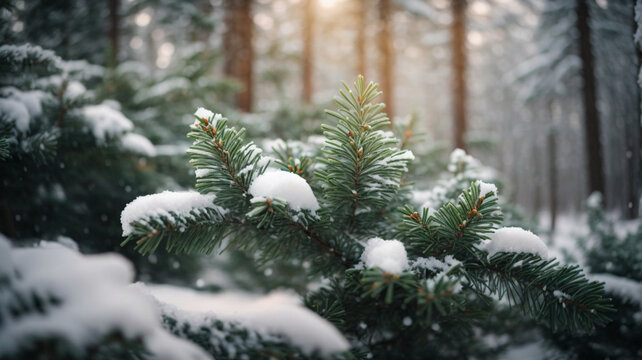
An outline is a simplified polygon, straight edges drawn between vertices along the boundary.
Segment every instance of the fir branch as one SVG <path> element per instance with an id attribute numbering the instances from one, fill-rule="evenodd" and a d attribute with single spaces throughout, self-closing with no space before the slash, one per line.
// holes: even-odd
<path id="1" fill-rule="evenodd" d="M 247 218 L 254 222 L 259 229 L 277 229 L 285 227 L 294 227 L 319 246 L 326 253 L 336 258 L 342 263 L 345 268 L 349 268 L 353 265 L 350 261 L 346 260 L 345 256 L 335 249 L 325 240 L 319 235 L 312 230 L 308 224 L 318 220 L 318 216 L 307 211 L 302 211 L 295 214 L 296 220 L 293 217 L 293 210 L 288 207 L 287 203 L 279 200 L 267 198 L 265 201 L 252 201 L 253 209 L 247 214 Z"/>
<path id="2" fill-rule="evenodd" d="M 121 244 L 123 246 L 132 241 L 136 242 L 135 249 L 144 255 L 155 252 L 162 242 L 166 242 L 165 249 L 169 252 L 189 254 L 194 253 L 210 254 L 233 229 L 228 218 L 224 220 L 224 216 L 220 210 L 211 208 L 195 209 L 186 214 L 182 214 L 171 211 L 164 215 L 158 215 L 136 220 L 131 225 L 131 232 Z"/>
<path id="3" fill-rule="evenodd" d="M 472 182 L 469 187 L 463 191 L 457 204 L 447 203 L 431 215 L 429 209 L 423 208 L 421 216 L 411 208 L 407 206 L 399 211 L 404 215 L 398 227 L 398 236 L 406 240 L 411 250 L 417 251 L 424 256 L 432 256 L 440 258 L 447 254 L 472 253 L 479 240 L 488 238 L 487 234 L 492 233 L 502 219 L 502 215 L 498 205 L 498 198 L 494 195 L 486 197 L 480 195 L 480 188 L 478 184 Z"/>
<path id="4" fill-rule="evenodd" d="M 345 257 L 334 249 L 325 241 L 318 235 L 310 230 L 309 228 L 297 222 L 295 225 L 304 233 L 311 239 L 321 246 L 323 249 L 331 255 L 339 259 L 343 264 L 346 268 L 350 268 L 352 265 L 349 261 L 345 260 Z"/>
<path id="5" fill-rule="evenodd" d="M 378 129 L 391 124 L 383 111 L 384 104 L 372 104 L 372 100 L 379 95 L 378 85 L 373 83 L 366 85 L 362 75 L 354 84 L 354 93 L 344 82 L 344 87 L 335 101 L 339 107 L 338 111 L 327 111 L 328 114 L 338 120 L 336 126 L 323 125 L 324 134 L 327 139 L 322 151 L 323 155 L 319 160 L 328 166 L 317 171 L 318 176 L 324 184 L 324 198 L 333 209 L 347 213 L 345 218 L 350 232 L 354 231 L 356 217 L 359 211 L 374 211 L 386 205 L 398 191 L 401 175 L 407 168 L 407 164 L 412 158 L 412 153 L 398 149 L 398 140 Z"/>
<path id="6" fill-rule="evenodd" d="M 218 115 L 210 119 L 198 118 L 188 135 L 194 142 L 188 151 L 190 155 L 190 164 L 196 167 L 197 171 L 196 189 L 203 194 L 213 193 L 217 195 L 217 200 L 220 205 L 231 209 L 237 214 L 243 214 L 249 206 L 249 198 L 247 191 L 253 179 L 264 172 L 269 162 L 261 160 L 261 150 L 251 142 L 244 142 L 245 129 L 238 130 L 232 127 L 227 126 L 227 120 Z"/>
<path id="7" fill-rule="evenodd" d="M 556 260 L 545 260 L 536 255 L 521 253 L 500 253 L 487 260 L 482 259 L 476 262 L 466 263 L 466 278 L 480 293 L 488 292 L 501 298 L 506 297 L 510 304 L 519 306 L 523 312 L 537 320 L 547 322 L 555 331 L 565 328 L 575 331 L 585 331 L 597 326 L 602 326 L 610 321 L 607 313 L 614 311 L 607 298 L 604 297 L 604 283 L 588 280 L 577 265 L 568 265 L 560 266 Z"/>

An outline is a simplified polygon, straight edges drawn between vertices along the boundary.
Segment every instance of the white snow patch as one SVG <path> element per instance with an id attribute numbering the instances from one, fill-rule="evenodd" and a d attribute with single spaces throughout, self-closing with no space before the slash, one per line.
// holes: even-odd
<path id="1" fill-rule="evenodd" d="M 586 205 L 591 208 L 601 208 L 602 204 L 602 197 L 601 193 L 597 192 L 593 192 L 587 199 L 586 201 Z"/>
<path id="2" fill-rule="evenodd" d="M 311 188 L 305 179 L 293 173 L 282 171 L 269 171 L 257 177 L 250 186 L 248 192 L 256 199 L 260 200 L 268 198 L 286 201 L 293 210 L 299 211 L 303 208 L 314 212 L 319 209 L 319 204 Z"/>
<path id="3" fill-rule="evenodd" d="M 221 320 L 238 322 L 242 325 L 257 331 L 278 334 L 283 336 L 307 353 L 318 351 L 323 355 L 327 355 L 348 350 L 350 346 L 341 333 L 326 320 L 310 310 L 301 305 L 300 299 L 296 295 L 280 291 L 271 293 L 266 296 L 234 291 L 215 294 L 209 294 L 179 287 L 163 285 L 151 286 L 146 287 L 153 297 L 161 303 L 172 305 L 180 311 L 173 313 L 180 321 L 187 321 L 196 322 L 210 315 Z"/>
<path id="4" fill-rule="evenodd" d="M 86 256 L 59 244 L 51 243 L 47 247 L 33 248 L 12 248 L 7 240 L 0 236 L 0 276 L 9 278 L 9 292 L 4 291 L 0 307 L 3 321 L 0 327 L 0 358 L 32 344 L 34 338 L 59 337 L 82 349 L 95 344 L 113 332 L 118 330 L 125 338 L 133 340 L 140 338 L 155 359 L 212 359 L 204 351 L 191 343 L 173 336 L 162 328 L 160 316 L 152 301 L 128 286 L 134 277 L 134 267 L 122 256 L 115 254 L 106 254 Z M 35 310 L 17 317 L 10 314 L 9 308 L 16 299 L 30 299 L 31 294 L 46 294 L 45 298 L 54 297 L 60 301 L 56 306 L 47 306 L 44 313 Z"/>
<path id="5" fill-rule="evenodd" d="M 121 146 L 124 150 L 143 155 L 147 156 L 152 157 L 156 155 L 156 150 L 154 146 L 149 139 L 142 135 L 134 133 L 125 133 L 121 138 Z"/>
<path id="6" fill-rule="evenodd" d="M 530 253 L 538 255 L 544 259 L 548 259 L 548 249 L 544 242 L 536 235 L 529 231 L 516 227 L 506 227 L 496 230 L 491 236 L 491 240 L 485 244 L 484 248 L 488 253 L 489 258 L 495 254 L 501 252 Z"/>
<path id="7" fill-rule="evenodd" d="M 19 101 L 12 98 L 0 98 L 0 113 L 7 117 L 11 121 L 13 122 L 15 126 L 20 132 L 24 132 L 28 130 L 30 123 L 30 119 L 29 112 L 25 104 Z"/>
<path id="8" fill-rule="evenodd" d="M 218 120 L 222 119 L 222 115 L 217 113 L 216 115 L 215 113 L 211 111 L 202 107 L 199 107 L 194 114 L 196 116 L 200 119 L 206 118 L 208 121 L 212 126 L 213 127 L 215 127 Z"/>
<path id="9" fill-rule="evenodd" d="M 485 196 L 489 193 L 492 193 L 492 195 L 497 196 L 498 192 L 496 185 L 495 185 L 491 183 L 487 183 L 481 180 L 476 180 L 475 184 L 479 187 L 480 191 L 480 193 L 479 191 L 480 196 Z"/>
<path id="10" fill-rule="evenodd" d="M 226 211 L 213 203 L 215 195 L 204 195 L 194 191 L 187 191 L 179 192 L 166 191 L 156 194 L 141 196 L 138 197 L 127 205 L 121 214 L 121 223 L 123 231 L 123 236 L 129 235 L 132 231 L 131 223 L 137 221 L 144 220 L 149 217 L 162 216 L 173 218 L 170 211 L 187 217 L 192 210 L 215 209 L 223 215 Z"/>
<path id="11" fill-rule="evenodd" d="M 462 263 L 451 255 L 446 255 L 443 261 L 433 257 L 426 258 L 420 257 L 414 260 L 410 260 L 410 268 L 419 269 L 425 269 L 430 271 L 436 273 L 442 272 L 447 273 L 454 267 Z"/>
<path id="12" fill-rule="evenodd" d="M 211 111 L 202 107 L 200 107 L 195 111 L 194 115 L 199 118 L 202 119 L 204 118 L 208 120 L 211 118 L 212 118 L 216 115 Z"/>
<path id="13" fill-rule="evenodd" d="M 64 95 L 66 98 L 71 99 L 75 99 L 81 96 L 87 92 L 87 90 L 83 84 L 77 81 L 70 81 L 67 85 Z"/>
<path id="14" fill-rule="evenodd" d="M 206 176 L 214 172 L 214 169 L 196 169 L 195 171 L 195 175 L 197 178 L 201 178 Z"/>
<path id="15" fill-rule="evenodd" d="M 559 290 L 554 290 L 553 293 L 553 295 L 557 298 L 560 303 L 565 299 L 571 299 L 571 296 L 566 293 Z"/>
<path id="16" fill-rule="evenodd" d="M 81 110 L 86 122 L 91 128 L 93 134 L 99 143 L 104 143 L 108 137 L 114 137 L 122 135 L 125 132 L 133 129 L 133 123 L 128 119 L 119 111 L 104 103 L 103 104 L 86 106 Z"/>
<path id="17" fill-rule="evenodd" d="M 51 95 L 39 90 L 27 91 L 22 91 L 14 87 L 6 87 L 0 89 L 0 95 L 3 97 L 7 97 L 22 103 L 27 110 L 31 119 L 38 116 L 42 115 L 42 101 Z"/>
<path id="18" fill-rule="evenodd" d="M 376 237 L 368 240 L 361 258 L 367 268 L 379 268 L 384 271 L 394 274 L 399 274 L 409 267 L 407 253 L 403 243 L 397 240 L 386 240 Z"/>

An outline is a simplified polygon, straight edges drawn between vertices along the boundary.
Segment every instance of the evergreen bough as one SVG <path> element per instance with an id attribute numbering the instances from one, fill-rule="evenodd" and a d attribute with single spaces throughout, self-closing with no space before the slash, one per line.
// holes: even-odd
<path id="1" fill-rule="evenodd" d="M 193 211 L 189 214 L 173 214 L 179 224 L 168 224 L 156 216 L 138 219 L 131 223 L 133 230 L 122 245 L 135 241 L 137 249 L 144 254 L 153 253 L 164 241 L 167 251 L 186 253 L 210 253 L 218 247 L 239 248 L 252 253 L 262 264 L 295 257 L 309 262 L 309 276 L 328 278 L 327 285 L 305 294 L 305 304 L 334 324 L 352 344 L 351 356 L 386 358 L 398 356 L 421 357 L 431 354 L 445 358 L 462 356 L 466 350 L 452 352 L 453 336 L 474 339 L 474 328 L 492 307 L 495 299 L 504 299 L 530 317 L 546 323 L 553 329 L 586 332 L 609 321 L 607 314 L 613 310 L 604 294 L 603 283 L 588 280 L 578 266 L 568 266 L 530 253 L 502 252 L 489 256 L 481 244 L 503 223 L 496 193 L 482 193 L 478 183 L 472 182 L 454 202 L 449 202 L 437 209 L 415 209 L 407 205 L 400 178 L 413 158 L 412 153 L 398 148 L 400 142 L 385 130 L 391 125 L 381 105 L 373 102 L 380 93 L 377 85 L 359 76 L 352 89 L 345 85 L 336 99 L 339 111 L 327 111 L 337 123 L 322 126 L 326 140 L 321 156 L 304 162 L 312 162 L 310 184 L 316 191 L 320 206 L 318 211 L 294 210 L 284 200 L 267 198 L 253 199 L 248 190 L 254 179 L 265 172 L 271 159 L 262 156 L 261 150 L 243 138 L 244 129 L 237 130 L 219 115 L 208 118 L 198 117 L 189 134 L 194 143 L 188 152 L 198 173 L 196 187 L 200 193 L 217 195 L 213 203 L 223 211 Z M 366 240 L 375 237 L 400 240 L 406 248 L 410 266 L 397 275 L 376 267 L 367 269 L 361 258 Z M 302 162 L 291 159 L 276 162 L 282 170 L 304 175 L 303 171 L 290 165 Z M 421 266 L 422 261 L 451 265 L 440 267 Z"/>

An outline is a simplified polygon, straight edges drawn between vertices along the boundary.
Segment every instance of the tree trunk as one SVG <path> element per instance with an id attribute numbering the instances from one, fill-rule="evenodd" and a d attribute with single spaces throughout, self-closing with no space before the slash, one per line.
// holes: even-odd
<path id="1" fill-rule="evenodd" d="M 366 36 L 365 36 L 367 20 L 366 18 L 367 14 L 367 7 L 366 1 L 360 0 L 356 0 L 357 6 L 357 34 L 355 47 L 357 55 L 357 61 L 356 68 L 357 74 L 363 75 L 365 78 L 366 74 L 366 56 L 365 52 L 366 46 Z"/>
<path id="2" fill-rule="evenodd" d="M 386 105 L 386 112 L 392 124 L 394 115 L 394 97 L 393 90 L 394 86 L 393 81 L 393 51 L 392 47 L 391 20 L 391 7 L 390 0 L 379 0 L 378 8 L 379 12 L 379 40 L 378 38 L 380 61 L 380 77 L 381 89 L 383 93 L 383 100 Z"/>
<path id="3" fill-rule="evenodd" d="M 304 104 L 309 104 L 311 103 L 313 88 L 312 80 L 313 74 L 313 37 L 314 15 L 315 0 L 305 0 L 303 5 L 304 9 L 303 40 L 302 67 L 302 72 L 303 92 L 302 96 Z"/>
<path id="4" fill-rule="evenodd" d="M 599 114 L 597 108 L 596 80 L 595 76 L 590 29 L 589 6 L 587 0 L 577 0 L 577 25 L 580 37 L 580 56 L 582 63 L 582 68 L 581 73 L 583 81 L 583 98 L 586 142 L 588 161 L 589 190 L 591 193 L 596 191 L 602 193 L 606 205 L 608 200 L 605 193 L 605 188 L 602 151 L 600 136 L 601 132 L 600 127 Z"/>
<path id="5" fill-rule="evenodd" d="M 118 57 L 120 48 L 119 45 L 120 29 L 119 22 L 119 18 L 120 0 L 109 0 L 109 6 L 110 12 L 109 16 L 110 22 L 110 29 L 109 33 L 110 43 L 110 66 L 115 68 L 118 64 Z"/>
<path id="6" fill-rule="evenodd" d="M 226 28 L 223 41 L 223 45 L 225 57 L 224 64 L 224 74 L 239 81 L 243 86 L 242 91 L 237 95 L 236 104 L 241 111 L 250 112 L 252 109 L 253 87 L 253 65 L 254 55 L 252 43 L 253 31 L 253 23 L 251 14 L 252 0 L 225 0 L 225 16 L 224 21 Z"/>
<path id="7" fill-rule="evenodd" d="M 454 139 L 455 147 L 466 150 L 466 146 L 465 139 L 467 127 L 467 115 L 466 108 L 467 98 L 466 75 L 467 62 L 466 41 L 466 16 L 467 0 L 452 0 L 452 12 L 451 35 L 453 84 L 452 84 L 454 132 Z"/>
<path id="8" fill-rule="evenodd" d="M 558 207 L 557 190 L 557 165 L 556 161 L 557 157 L 555 117 L 555 113 L 553 110 L 553 102 L 549 101 L 548 107 L 551 125 L 549 127 L 548 138 L 549 160 L 548 158 L 549 168 L 549 193 L 550 197 L 549 201 L 550 211 L 550 227 L 551 231 L 555 231 Z"/>
<path id="9" fill-rule="evenodd" d="M 642 109 L 640 106 L 642 102 L 640 91 L 640 87 L 636 84 L 635 88 L 637 92 L 636 98 L 638 102 L 637 110 L 629 123 L 631 126 L 625 126 L 627 146 L 627 150 L 628 190 L 628 208 L 625 213 L 628 219 L 634 219 L 639 216 L 640 196 L 641 156 L 640 158 L 642 139 L 642 128 L 640 125 L 642 114 Z M 636 67 L 640 69 L 642 54 L 639 44 L 635 44 L 636 56 Z M 633 33 L 642 30 L 638 29 L 638 25 L 635 19 L 636 12 L 634 7 L 633 12 Z M 638 79 L 630 79 L 635 82 Z"/>

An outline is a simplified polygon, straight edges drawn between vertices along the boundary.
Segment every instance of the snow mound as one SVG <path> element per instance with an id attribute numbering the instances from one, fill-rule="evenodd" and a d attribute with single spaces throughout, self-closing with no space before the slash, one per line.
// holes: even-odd
<path id="1" fill-rule="evenodd" d="M 156 156 L 156 150 L 154 146 L 151 141 L 142 135 L 134 133 L 127 133 L 120 138 L 121 146 L 124 150 L 143 155 L 150 157 Z"/>
<path id="2" fill-rule="evenodd" d="M 323 355 L 327 355 L 348 350 L 350 345 L 340 332 L 326 320 L 310 310 L 301 305 L 299 298 L 295 295 L 285 292 L 274 292 L 265 296 L 239 292 L 230 292 L 211 294 L 200 292 L 185 288 L 163 285 L 148 285 L 144 286 L 154 298 L 160 302 L 162 311 L 171 311 L 170 307 L 177 309 L 171 314 L 181 321 L 188 321 L 197 329 L 201 322 L 209 315 L 221 320 L 237 322 L 244 326 L 254 330 L 283 336 L 307 353 L 318 351 Z"/>
<path id="3" fill-rule="evenodd" d="M 529 231 L 516 227 L 505 227 L 497 230 L 491 236 L 491 240 L 483 246 L 488 253 L 489 258 L 500 252 L 526 253 L 530 253 L 538 255 L 543 259 L 548 259 L 548 249 L 544 242 L 536 235 Z"/>
<path id="4" fill-rule="evenodd" d="M 286 201 L 293 210 L 299 211 L 303 208 L 314 212 L 319 209 L 319 204 L 311 188 L 305 179 L 293 173 L 282 171 L 269 171 L 257 177 L 250 186 L 248 192 L 258 201 L 262 201 L 268 198 Z"/>
<path id="5" fill-rule="evenodd" d="M 386 272 L 394 274 L 399 274 L 409 267 L 407 253 L 403 244 L 397 240 L 386 240 L 376 237 L 368 240 L 361 258 L 367 268 L 373 268 L 377 267 Z"/>
<path id="6" fill-rule="evenodd" d="M 205 352 L 193 344 L 175 337 L 163 329 L 157 309 L 149 299 L 128 286 L 134 277 L 134 268 L 122 255 L 108 254 L 85 256 L 60 244 L 50 243 L 46 247 L 34 248 L 12 248 L 8 241 L 0 237 L 0 278 L 8 279 L 8 285 L 0 286 L 0 317 L 4 320 L 0 324 L 0 358 L 33 345 L 34 339 L 61 338 L 82 350 L 99 343 L 116 330 L 129 340 L 140 339 L 154 359 L 211 359 Z M 19 307 L 27 311 L 19 316 L 13 316 L 10 309 Z M 32 300 L 34 295 L 44 299 L 40 306 Z M 46 299 L 56 299 L 56 305 L 52 306 Z"/>
<path id="7" fill-rule="evenodd" d="M 14 99 L 8 98 L 0 98 L 0 119 L 5 118 L 10 121 L 14 123 L 15 127 L 21 132 L 25 133 L 28 129 L 30 124 L 30 119 L 29 112 L 26 106 L 21 102 Z"/>
<path id="8" fill-rule="evenodd" d="M 131 224 L 136 221 L 144 220 L 151 217 L 162 216 L 172 219 L 173 217 L 172 213 L 184 216 L 189 216 L 191 211 L 195 210 L 214 209 L 222 213 L 227 212 L 218 206 L 213 204 L 215 197 L 214 195 L 204 195 L 194 191 L 175 192 L 169 191 L 150 195 L 140 196 L 128 204 L 121 213 L 121 223 L 123 231 L 123 236 L 128 236 L 133 230 Z"/>
<path id="9" fill-rule="evenodd" d="M 119 111 L 104 103 L 103 104 L 86 106 L 81 110 L 82 114 L 90 128 L 94 136 L 100 144 L 104 143 L 108 137 L 116 137 L 121 135 L 125 132 L 133 129 L 133 123 L 128 119 Z"/>

